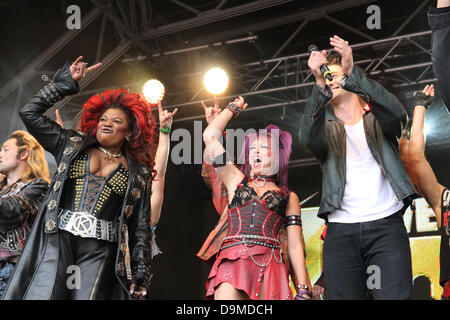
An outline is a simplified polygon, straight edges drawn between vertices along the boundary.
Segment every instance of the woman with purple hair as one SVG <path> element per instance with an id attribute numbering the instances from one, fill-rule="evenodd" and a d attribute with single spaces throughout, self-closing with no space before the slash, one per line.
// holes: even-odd
<path id="1" fill-rule="evenodd" d="M 311 295 L 307 285 L 309 279 L 305 263 L 304 247 L 302 241 L 302 232 L 299 200 L 296 194 L 287 190 L 288 162 L 291 151 L 292 139 L 291 135 L 274 125 L 269 125 L 264 129 L 246 136 L 240 159 L 240 169 L 234 165 L 232 160 L 227 154 L 219 139 L 228 122 L 248 106 L 240 96 L 232 102 L 213 119 L 203 133 L 203 138 L 206 146 L 205 153 L 205 161 L 210 161 L 219 179 L 225 186 L 228 196 L 228 205 L 226 229 L 226 235 L 223 239 L 207 281 L 207 298 L 219 300 L 242 299 L 292 299 L 293 295 L 290 287 L 287 267 L 282 255 L 288 255 L 297 286 L 297 295 L 294 299 L 303 300 L 310 299 Z M 280 233 L 285 226 L 287 234 L 287 251 L 283 252 L 280 240 Z"/>

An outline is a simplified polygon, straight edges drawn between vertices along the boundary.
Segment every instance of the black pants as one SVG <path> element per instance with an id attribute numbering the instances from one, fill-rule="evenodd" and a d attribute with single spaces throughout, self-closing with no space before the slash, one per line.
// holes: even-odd
<path id="1" fill-rule="evenodd" d="M 60 250 L 58 266 L 52 297 L 52 299 L 77 300 L 110 299 L 114 296 L 114 291 L 116 281 L 114 272 L 115 257 L 117 244 L 95 239 L 77 237 L 68 232 L 60 230 Z"/>
<path id="2" fill-rule="evenodd" d="M 334 299 L 361 300 L 366 299 L 370 296 L 377 300 L 382 299 L 412 299 L 412 276 L 411 253 L 408 235 L 401 215 L 397 213 L 388 217 L 374 221 L 361 223 L 329 223 L 324 243 L 323 254 L 327 299 Z"/>

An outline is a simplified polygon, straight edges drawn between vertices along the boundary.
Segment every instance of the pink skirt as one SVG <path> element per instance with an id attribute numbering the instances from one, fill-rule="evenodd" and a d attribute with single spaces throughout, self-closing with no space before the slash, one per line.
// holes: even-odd
<path id="1" fill-rule="evenodd" d="M 257 245 L 246 247 L 242 244 L 221 250 L 218 255 L 208 277 L 206 284 L 206 299 L 213 299 L 215 290 L 221 283 L 226 282 L 230 284 L 236 289 L 244 291 L 251 300 L 292 300 L 293 296 L 289 283 L 289 278 L 286 266 L 280 255 L 280 249 L 273 249 Z M 263 283 L 263 287 L 262 298 L 260 295 L 260 290 Z M 252 257 L 248 256 L 250 251 Z M 260 266 L 253 261 L 254 259 Z"/>

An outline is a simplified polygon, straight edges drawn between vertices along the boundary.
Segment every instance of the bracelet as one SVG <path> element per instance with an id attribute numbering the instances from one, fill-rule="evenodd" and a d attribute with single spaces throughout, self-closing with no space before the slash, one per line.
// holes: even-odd
<path id="1" fill-rule="evenodd" d="M 295 297 L 295 300 L 310 300 L 312 298 L 312 293 L 311 291 L 301 290 L 303 291 L 299 291 Z M 304 294 L 308 296 L 310 299 L 304 298 L 303 296 Z"/>
<path id="2" fill-rule="evenodd" d="M 308 285 L 303 284 L 299 284 L 298 286 L 297 284 L 297 288 L 301 290 L 307 290 L 309 289 Z"/>
<path id="3" fill-rule="evenodd" d="M 286 220 L 285 227 L 287 227 L 293 225 L 297 225 L 302 226 L 301 216 L 299 215 L 292 215 L 287 217 L 287 222 Z"/>
<path id="4" fill-rule="evenodd" d="M 171 127 L 165 127 L 163 128 L 159 128 L 159 131 L 163 133 L 169 134 L 171 130 Z"/>
<path id="5" fill-rule="evenodd" d="M 234 116 L 232 117 L 237 117 L 241 110 L 239 106 L 238 106 L 232 102 L 230 102 L 226 108 L 233 112 Z"/>

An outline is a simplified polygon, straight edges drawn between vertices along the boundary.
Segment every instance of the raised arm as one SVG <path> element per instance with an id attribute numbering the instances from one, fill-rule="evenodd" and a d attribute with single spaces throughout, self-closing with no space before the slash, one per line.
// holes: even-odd
<path id="1" fill-rule="evenodd" d="M 439 184 L 433 171 L 425 156 L 425 147 L 424 124 L 426 109 L 431 103 L 433 99 L 427 99 L 425 98 L 434 96 L 434 87 L 427 85 L 421 93 L 416 93 L 412 126 L 408 151 L 408 162 L 411 167 L 409 171 L 413 176 L 412 180 L 416 183 L 417 187 L 435 213 L 439 227 L 441 224 L 441 195 L 444 188 L 443 186 Z"/>
<path id="2" fill-rule="evenodd" d="M 397 98 L 376 81 L 369 78 L 364 73 L 359 67 L 353 64 L 352 50 L 347 41 L 335 35 L 334 37 L 330 38 L 330 43 L 334 48 L 342 57 L 342 63 L 344 75 L 341 81 L 341 85 L 343 89 L 354 93 L 358 95 L 371 106 L 371 111 L 379 123 L 381 128 L 386 136 L 395 141 L 400 138 L 402 130 L 406 126 L 408 119 L 407 113 L 402 104 Z"/>
<path id="3" fill-rule="evenodd" d="M 431 8 L 428 14 L 429 23 L 432 30 L 432 59 L 434 72 L 438 80 L 438 86 L 439 92 L 449 112 L 450 112 L 450 49 L 449 45 L 450 41 L 450 0 L 438 0 L 436 8 Z"/>
<path id="4" fill-rule="evenodd" d="M 233 195 L 237 184 L 242 180 L 243 175 L 233 164 L 232 159 L 228 158 L 225 150 L 219 140 L 226 126 L 230 120 L 242 110 L 246 108 L 247 104 L 244 102 L 244 98 L 240 97 L 234 100 L 234 102 L 220 112 L 211 122 L 205 130 L 203 134 L 203 139 L 206 147 L 205 148 L 204 157 L 206 161 L 211 161 L 216 168 L 219 177 L 224 183 L 229 195 Z"/>
<path id="5" fill-rule="evenodd" d="M 170 146 L 170 138 L 169 134 L 173 119 L 178 110 L 177 108 L 172 112 L 168 112 L 167 110 L 163 110 L 161 102 L 159 100 L 158 105 L 159 122 L 160 126 L 159 139 L 157 150 L 155 156 L 155 161 L 154 170 L 156 170 L 156 176 L 155 176 L 152 184 L 151 207 L 151 227 L 155 226 L 159 220 L 163 203 L 164 193 L 165 178 Z"/>
<path id="6" fill-rule="evenodd" d="M 221 215 L 224 213 L 226 208 L 228 204 L 228 196 L 226 188 L 216 172 L 212 164 L 206 163 L 203 159 L 202 168 L 202 177 L 207 186 L 212 189 L 212 196 L 214 205 L 218 214 Z M 202 101 L 201 103 L 205 113 L 205 118 L 208 125 L 210 124 L 221 111 L 216 97 L 214 97 L 214 107 L 209 107 Z"/>
<path id="7" fill-rule="evenodd" d="M 29 132 L 35 137 L 44 148 L 55 156 L 60 153 L 59 149 L 62 145 L 61 140 L 65 138 L 63 134 L 64 130 L 58 123 L 43 115 L 47 110 L 57 102 L 66 96 L 76 94 L 79 90 L 78 81 L 86 74 L 100 67 L 101 62 L 88 68 L 82 60 L 82 55 L 73 63 L 67 63 L 57 71 L 51 83 L 46 86 L 20 109 L 19 114 Z"/>
<path id="8" fill-rule="evenodd" d="M 324 162 L 328 149 L 328 145 L 325 136 L 325 107 L 332 97 L 332 93 L 330 89 L 327 85 L 320 70 L 320 65 L 327 64 L 326 51 L 313 51 L 308 61 L 308 65 L 316 80 L 310 97 L 308 101 L 300 123 L 300 127 L 299 136 L 300 142 L 306 146 L 321 163 Z"/>

